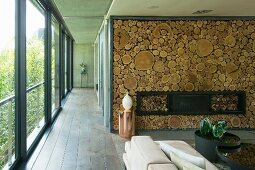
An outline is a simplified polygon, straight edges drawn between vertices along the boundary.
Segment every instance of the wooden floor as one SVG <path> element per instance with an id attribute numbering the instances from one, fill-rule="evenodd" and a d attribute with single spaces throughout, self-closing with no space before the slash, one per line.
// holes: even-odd
<path id="1" fill-rule="evenodd" d="M 111 134 L 108 131 L 103 125 L 103 116 L 97 104 L 96 96 L 93 89 L 73 89 L 64 107 L 50 133 L 39 154 L 28 169 L 39 170 L 115 170 L 121 170 L 121 164 L 114 145 Z"/>

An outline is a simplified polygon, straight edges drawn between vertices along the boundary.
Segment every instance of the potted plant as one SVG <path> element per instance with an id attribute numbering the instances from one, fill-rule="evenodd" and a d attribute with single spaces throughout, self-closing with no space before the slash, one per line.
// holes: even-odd
<path id="1" fill-rule="evenodd" d="M 217 158 L 216 149 L 217 146 L 228 148 L 235 148 L 240 146 L 240 138 L 237 136 L 233 134 L 226 132 L 227 124 L 227 122 L 223 120 L 219 120 L 212 123 L 211 122 L 208 118 L 205 118 L 200 121 L 200 129 L 195 132 L 195 147 L 198 152 L 199 152 L 211 162 L 215 162 Z"/>
<path id="2" fill-rule="evenodd" d="M 200 132 L 201 134 L 206 136 L 210 136 L 210 135 L 215 138 L 219 138 L 218 139 L 222 137 L 226 131 L 227 126 L 227 122 L 223 120 L 220 120 L 216 121 L 213 125 L 208 118 L 205 118 L 201 120 L 200 125 Z"/>
<path id="3" fill-rule="evenodd" d="M 80 64 L 81 70 L 81 74 L 87 74 L 87 65 L 83 63 Z"/>

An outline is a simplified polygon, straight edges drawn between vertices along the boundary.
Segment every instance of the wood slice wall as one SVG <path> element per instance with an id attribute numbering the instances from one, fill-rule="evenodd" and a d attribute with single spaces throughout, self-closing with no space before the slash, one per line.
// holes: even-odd
<path id="1" fill-rule="evenodd" d="M 122 98 L 128 90 L 136 106 L 136 91 L 205 91 L 242 90 L 246 90 L 246 114 L 232 115 L 202 115 L 186 116 L 182 115 L 154 116 L 136 116 L 136 127 L 140 129 L 185 128 L 198 128 L 200 120 L 204 117 L 209 117 L 212 121 L 222 119 L 229 122 L 229 127 L 236 128 L 255 128 L 255 74 L 255 21 L 240 20 L 222 21 L 191 21 L 193 20 L 177 21 L 122 20 L 114 19 L 113 22 L 113 113 L 113 126 L 114 130 L 118 130 L 118 112 L 124 109 L 121 107 Z"/>

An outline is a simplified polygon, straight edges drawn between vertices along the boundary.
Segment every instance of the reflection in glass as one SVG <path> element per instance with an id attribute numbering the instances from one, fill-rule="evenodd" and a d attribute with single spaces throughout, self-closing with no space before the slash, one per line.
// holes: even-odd
<path id="1" fill-rule="evenodd" d="M 44 11 L 38 6 L 36 6 L 30 2 L 32 1 L 27 0 L 27 8 L 26 21 L 27 19 L 26 28 L 27 28 L 26 33 L 26 63 L 27 85 L 27 144 L 27 149 L 28 149 L 37 136 L 44 124 L 44 113 L 45 108 L 44 101 L 45 93 L 44 88 L 45 58 L 44 54 L 45 52 L 44 46 L 45 40 L 45 20 Z"/>
<path id="2" fill-rule="evenodd" d="M 5 166 L 11 166 L 15 159 L 15 95 L 15 85 L 14 81 L 15 69 L 15 0 L 10 0 L 8 1 L 4 0 L 0 0 L 0 12 L 1 30 L 0 53 L 0 113 L 0 170 Z"/>
<path id="3" fill-rule="evenodd" d="M 65 83 L 64 81 L 65 87 L 65 96 L 67 93 L 67 68 L 68 62 L 67 64 L 68 60 L 67 62 L 68 55 L 67 50 L 68 52 L 67 48 L 68 50 L 67 36 L 65 36 L 65 42 L 64 40 L 65 44 L 65 53 L 64 51 L 65 55 L 65 63 L 64 61 L 65 65 L 64 68 L 65 66 L 65 76 L 64 74 L 65 78 Z"/>
<path id="4" fill-rule="evenodd" d="M 60 51 L 59 46 L 60 48 L 59 37 L 59 24 L 53 16 L 52 21 L 52 51 L 51 49 L 52 55 L 51 63 L 52 71 L 51 69 L 52 83 L 52 118 L 56 112 L 55 111 L 59 106 L 59 55 Z"/>

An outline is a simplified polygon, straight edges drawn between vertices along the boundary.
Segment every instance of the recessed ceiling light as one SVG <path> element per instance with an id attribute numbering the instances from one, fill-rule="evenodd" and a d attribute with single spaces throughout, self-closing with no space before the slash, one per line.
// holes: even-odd
<path id="1" fill-rule="evenodd" d="M 192 13 L 193 14 L 206 14 L 213 11 L 214 10 L 198 10 Z"/>
<path id="2" fill-rule="evenodd" d="M 156 9 L 160 7 L 158 6 L 155 5 L 147 7 L 149 9 Z"/>

